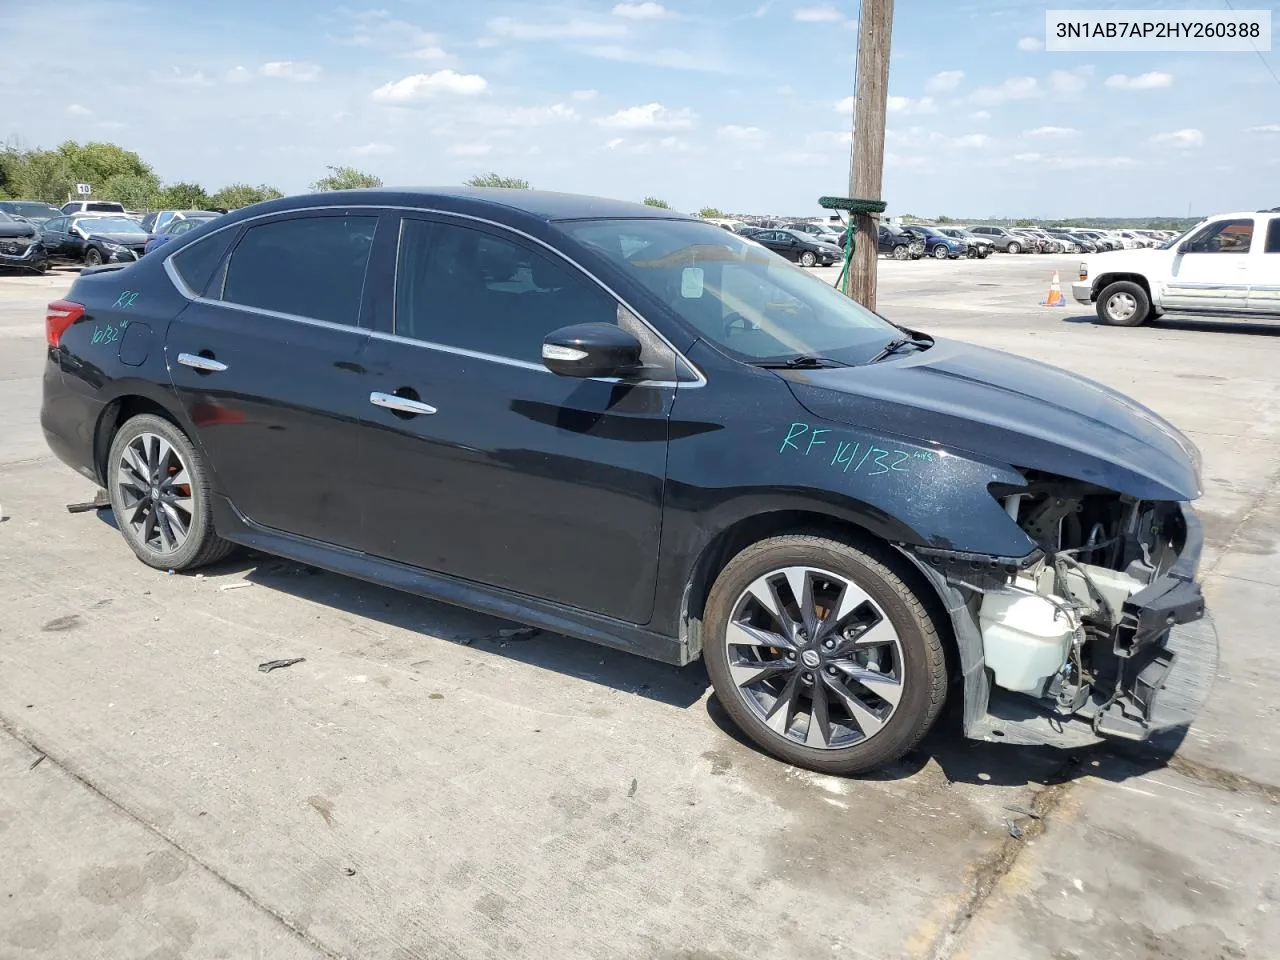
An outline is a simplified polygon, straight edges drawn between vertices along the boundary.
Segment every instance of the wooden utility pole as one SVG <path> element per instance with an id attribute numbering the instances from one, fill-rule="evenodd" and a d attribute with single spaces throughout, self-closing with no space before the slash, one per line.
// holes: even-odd
<path id="1" fill-rule="evenodd" d="M 887 96 L 893 12 L 893 0 L 862 0 L 859 27 L 858 62 L 849 186 L 849 197 L 867 200 L 881 200 Z M 878 220 L 870 214 L 855 212 L 854 250 L 843 292 L 872 311 L 876 308 L 878 237 Z"/>

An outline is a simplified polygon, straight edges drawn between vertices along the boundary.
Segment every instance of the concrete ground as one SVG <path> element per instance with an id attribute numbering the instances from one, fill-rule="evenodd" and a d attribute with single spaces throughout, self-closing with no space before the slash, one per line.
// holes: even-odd
<path id="1" fill-rule="evenodd" d="M 49 455 L 38 428 L 43 309 L 72 279 L 0 277 L 0 864 L 0 958 L 245 958 L 632 957 L 697 960 L 757 957 L 1211 960 L 1274 957 L 1280 935 L 1280 752 L 1270 724 L 1280 718 L 1280 656 L 1272 627 L 1280 558 L 1280 329 L 1171 320 L 1138 330 L 1097 327 L 1083 308 L 1040 308 L 1053 269 L 1067 282 L 1076 257 L 999 256 L 984 262 L 881 263 L 881 311 L 901 323 L 1054 362 L 1131 393 L 1187 430 L 1204 452 L 1205 585 L 1221 637 L 1221 670 L 1211 704 L 1174 758 L 1112 747 L 1070 753 L 964 741 L 942 728 L 904 762 L 874 778 L 847 781 L 790 769 L 741 743 L 709 696 L 702 666 L 675 669 L 559 637 L 518 640 L 498 633 L 511 625 L 265 557 L 241 557 L 197 576 L 169 576 L 136 563 L 103 514 L 68 514 L 63 505 L 92 497 L 92 487 Z M 263 674 L 256 664 L 277 657 L 306 657 L 298 666 Z"/>

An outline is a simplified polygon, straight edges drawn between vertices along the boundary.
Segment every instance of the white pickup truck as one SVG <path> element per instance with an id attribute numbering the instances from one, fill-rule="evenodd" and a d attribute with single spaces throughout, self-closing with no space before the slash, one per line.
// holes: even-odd
<path id="1" fill-rule="evenodd" d="M 1090 257 L 1081 263 L 1078 282 L 1072 282 L 1072 297 L 1082 304 L 1095 304 L 1099 319 L 1109 325 L 1136 326 L 1169 313 L 1280 323 L 1280 208 L 1265 211 L 1223 214 L 1210 217 L 1163 248 L 1118 251 Z"/>

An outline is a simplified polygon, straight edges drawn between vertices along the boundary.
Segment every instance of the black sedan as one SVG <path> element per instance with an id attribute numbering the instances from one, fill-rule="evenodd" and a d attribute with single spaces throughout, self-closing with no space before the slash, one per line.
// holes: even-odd
<path id="1" fill-rule="evenodd" d="M 843 253 L 839 247 L 825 242 L 804 232 L 784 228 L 780 229 L 762 229 L 749 234 L 751 239 L 774 252 L 805 267 L 829 266 L 843 259 Z"/>
<path id="2" fill-rule="evenodd" d="M 964 701 L 952 714 L 969 735 L 1016 734 L 1021 715 L 1048 741 L 1098 734 L 1140 739 L 1191 720 L 1183 691 L 1204 689 L 1216 670 L 1216 635 L 1207 619 L 1195 577 L 1202 536 L 1189 502 L 1200 494 L 1199 458 L 1191 441 L 1152 411 L 1094 382 L 1026 359 L 893 325 L 822 282 L 715 225 L 642 205 L 525 190 L 366 190 L 286 198 L 244 208 L 130 265 L 88 268 L 48 311 L 42 428 L 55 455 L 106 490 L 122 539 L 145 565 L 183 573 L 217 561 L 239 545 L 680 665 L 703 656 L 720 705 L 757 745 L 790 763 L 835 774 L 865 771 L 901 758 L 937 721 L 949 690 Z M 1023 698 L 1011 721 L 988 716 L 988 701 L 998 694 Z M 500 712 L 471 718 L 470 736 L 501 736 Z"/>
<path id="3" fill-rule="evenodd" d="M 59 209 L 49 204 L 39 201 L 9 200 L 0 200 L 0 211 L 9 215 L 14 218 L 25 220 L 36 225 L 40 225 L 55 217 L 61 216 Z"/>
<path id="4" fill-rule="evenodd" d="M 878 253 L 887 255 L 897 260 L 920 259 L 925 254 L 925 244 L 922 239 L 907 233 L 898 227 L 889 225 L 881 224 L 878 229 Z"/>
<path id="5" fill-rule="evenodd" d="M 39 230 L 36 225 L 23 219 L 16 219 L 0 209 L 0 267 L 4 267 L 41 273 L 48 269 L 49 259 L 44 247 L 40 241 Z"/>
<path id="6" fill-rule="evenodd" d="M 137 221 L 122 216 L 85 215 L 81 216 L 61 216 L 47 221 L 41 228 L 42 241 L 52 262 L 81 263 L 87 266 L 95 266 L 107 263 L 126 263 L 135 261 L 143 255 L 149 236 Z"/>

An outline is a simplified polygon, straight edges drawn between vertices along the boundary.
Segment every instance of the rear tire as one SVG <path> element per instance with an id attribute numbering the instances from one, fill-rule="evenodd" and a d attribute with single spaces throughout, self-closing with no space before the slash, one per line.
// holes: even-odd
<path id="1" fill-rule="evenodd" d="M 1129 281 L 1118 281 L 1108 285 L 1099 295 L 1096 303 L 1097 315 L 1104 324 L 1116 326 L 1131 327 L 1139 326 L 1147 322 L 1151 315 L 1150 297 L 1139 284 Z"/>
<path id="2" fill-rule="evenodd" d="M 708 597 L 704 618 L 704 658 L 719 702 L 741 730 L 764 750 L 791 764 L 824 773 L 847 775 L 863 773 L 896 761 L 921 740 L 939 716 L 946 693 L 945 659 L 937 630 L 921 599 L 892 569 L 870 553 L 820 535 L 793 534 L 763 540 L 742 551 L 722 570 Z M 771 596 L 780 616 L 756 599 Z M 793 582 L 801 583 L 805 601 L 797 602 Z"/>
<path id="3" fill-rule="evenodd" d="M 210 503 L 210 473 L 202 456 L 183 432 L 170 421 L 152 414 L 143 414 L 127 420 L 112 438 L 104 474 L 118 530 L 141 561 L 154 568 L 181 571 L 193 569 L 222 560 L 235 546 L 217 536 L 213 526 Z"/>

